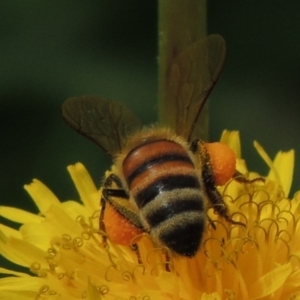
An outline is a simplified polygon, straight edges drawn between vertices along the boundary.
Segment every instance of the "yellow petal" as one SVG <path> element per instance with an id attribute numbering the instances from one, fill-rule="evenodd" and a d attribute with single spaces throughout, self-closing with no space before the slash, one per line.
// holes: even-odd
<path id="1" fill-rule="evenodd" d="M 52 206 L 45 214 L 47 225 L 51 231 L 51 235 L 54 236 L 61 236 L 64 234 L 68 234 L 72 236 L 80 236 L 82 232 L 82 229 L 78 222 L 65 212 L 62 208 L 63 207 Z"/>
<path id="2" fill-rule="evenodd" d="M 27 223 L 21 226 L 20 231 L 22 235 L 22 239 L 27 242 L 34 245 L 39 248 L 45 251 L 49 248 L 49 237 L 53 236 L 54 235 L 54 231 L 52 227 L 51 226 L 50 227 L 48 222 L 43 222 L 38 225 L 35 223 Z"/>
<path id="3" fill-rule="evenodd" d="M 8 277 L 0 279 L 0 295 L 1 295 L 0 299 L 11 300 L 35 299 L 40 288 L 46 282 L 42 279 L 37 277 L 27 276 L 29 277 Z"/>
<path id="4" fill-rule="evenodd" d="M 45 252 L 41 250 L 35 246 L 24 241 L 14 238 L 8 238 L 0 231 L 0 252 L 2 256 L 16 264 L 26 267 L 30 267 L 33 262 L 37 262 L 44 267 L 48 266 L 45 262 Z"/>
<path id="5" fill-rule="evenodd" d="M 25 273 L 19 272 L 18 272 L 4 268 L 0 267 L 0 274 L 15 275 L 13 276 L 23 277 L 27 277 L 31 278 L 31 276 Z"/>
<path id="6" fill-rule="evenodd" d="M 297 270 L 292 273 L 288 281 L 285 285 L 285 288 L 288 290 L 294 291 L 298 289 L 297 288 L 299 289 L 299 282 L 300 274 L 300 270 Z M 294 300 L 296 300 L 298 299 L 295 294 L 295 298 L 290 298 Z M 300 293 L 298 296 L 300 300 Z"/>
<path id="7" fill-rule="evenodd" d="M 12 221 L 22 224 L 29 222 L 33 222 L 38 223 L 42 220 L 43 220 L 43 217 L 37 215 L 23 210 L 21 209 L 10 207 L 4 206 L 0 206 L 0 216 L 1 216 Z"/>
<path id="8" fill-rule="evenodd" d="M 87 287 L 87 299 L 90 300 L 99 300 L 99 293 L 97 289 L 94 285 L 93 286 L 89 280 Z"/>
<path id="9" fill-rule="evenodd" d="M 83 203 L 90 211 L 94 211 L 99 208 L 100 196 L 98 199 L 99 193 L 91 177 L 85 168 L 81 163 L 77 163 L 77 164 L 69 166 L 67 168 L 75 185 L 78 192 L 80 196 L 80 198 Z"/>
<path id="10" fill-rule="evenodd" d="M 2 224 L 0 224 L 0 231 L 2 231 L 7 237 L 11 237 L 10 236 L 15 238 L 19 238 L 19 240 L 22 236 L 19 231 L 16 230 L 12 228 Z"/>
<path id="11" fill-rule="evenodd" d="M 223 143 L 227 144 L 235 153 L 237 158 L 240 159 L 241 157 L 241 147 L 239 133 L 238 131 L 232 131 L 224 130 L 222 133 L 220 141 Z"/>
<path id="12" fill-rule="evenodd" d="M 273 162 L 260 144 L 255 141 L 254 146 L 258 152 L 270 169 L 269 173 L 267 177 L 268 179 L 277 181 L 282 188 L 284 192 L 286 197 L 288 196 L 292 184 L 294 168 L 294 149 L 286 152 L 280 151 L 279 150 Z"/>
<path id="13" fill-rule="evenodd" d="M 252 285 L 249 289 L 250 298 L 257 299 L 268 296 L 280 289 L 281 289 L 284 283 L 288 277 L 292 274 L 293 270 L 292 265 L 289 263 L 280 266 L 272 270 L 260 278 L 254 283 Z"/>
<path id="14" fill-rule="evenodd" d="M 272 177 L 282 186 L 281 180 L 279 175 L 276 169 L 275 168 L 272 160 L 261 145 L 256 141 L 254 141 L 254 146 L 261 157 L 265 162 L 272 172 Z"/>
<path id="15" fill-rule="evenodd" d="M 0 291 L 1 293 L 1 300 L 17 300 L 15 299 L 22 300 L 29 300 L 36 299 L 36 297 L 37 293 L 34 291 L 10 291 L 8 292 L 4 291 Z"/>
<path id="16" fill-rule="evenodd" d="M 204 293 L 201 298 L 201 300 L 221 300 L 220 296 L 216 293 L 210 294 L 208 294 Z"/>
<path id="17" fill-rule="evenodd" d="M 32 183 L 24 186 L 25 189 L 29 194 L 34 201 L 38 208 L 41 213 L 43 213 L 47 210 L 48 210 L 51 205 L 60 205 L 60 201 L 59 200 L 49 188 L 40 181 L 36 179 L 34 179 Z"/>
<path id="18" fill-rule="evenodd" d="M 294 165 L 295 155 L 294 150 L 291 150 L 286 152 L 280 151 L 278 152 L 273 162 L 274 168 L 277 172 L 279 174 L 282 187 L 285 194 L 287 197 L 289 194 L 292 183 L 294 170 Z M 275 179 L 275 175 L 273 169 L 271 169 L 268 175 L 268 178 L 273 179 Z"/>
<path id="19" fill-rule="evenodd" d="M 75 220 L 78 216 L 85 216 L 83 217 L 88 218 L 91 216 L 91 212 L 83 205 L 75 201 L 69 200 L 71 201 L 66 201 L 62 203 L 62 206 L 65 212 L 71 217 Z"/>
<path id="20" fill-rule="evenodd" d="M 67 212 L 63 210 L 63 205 L 59 206 L 51 206 L 48 211 L 45 212 L 45 218 L 43 218 L 43 222 L 40 222 L 38 226 L 34 223 L 27 223 L 21 226 L 20 231 L 23 240 L 38 247 L 46 252 L 49 247 L 50 243 L 50 239 L 56 237 L 61 237 L 66 234 L 72 236 L 76 235 L 80 236 L 82 232 L 82 229 L 78 222 L 76 222 L 76 217 L 72 218 Z"/>

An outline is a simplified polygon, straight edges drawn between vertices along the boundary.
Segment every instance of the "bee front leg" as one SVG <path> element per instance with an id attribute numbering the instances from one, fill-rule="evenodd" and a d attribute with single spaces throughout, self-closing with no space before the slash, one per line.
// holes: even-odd
<path id="1" fill-rule="evenodd" d="M 111 197 L 123 198 L 124 199 L 129 199 L 129 196 L 125 190 L 123 186 L 120 178 L 116 175 L 112 173 L 107 177 L 106 178 L 103 184 L 103 189 L 102 196 L 103 200 L 108 202 L 109 203 L 114 206 L 113 202 L 111 199 Z M 113 184 L 114 184 L 118 187 L 116 188 L 112 188 Z"/>
<path id="2" fill-rule="evenodd" d="M 112 173 L 110 175 L 106 177 L 104 182 L 103 186 L 107 188 L 111 188 L 113 184 L 114 182 L 118 188 L 123 189 L 123 186 L 121 180 L 116 174 Z"/>

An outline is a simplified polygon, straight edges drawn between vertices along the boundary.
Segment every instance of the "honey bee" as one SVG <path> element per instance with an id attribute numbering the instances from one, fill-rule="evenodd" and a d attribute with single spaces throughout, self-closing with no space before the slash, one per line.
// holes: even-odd
<path id="1" fill-rule="evenodd" d="M 209 205 L 229 223 L 244 225 L 231 219 L 228 209 L 216 187 L 218 185 L 223 184 L 235 175 L 235 155 L 226 145 L 216 144 L 216 151 L 210 152 L 215 144 L 208 144 L 194 137 L 200 112 L 215 84 L 224 64 L 226 48 L 224 39 L 218 35 L 212 35 L 191 45 L 175 59 L 170 69 L 170 84 L 173 88 L 175 113 L 169 120 L 170 125 L 143 127 L 140 121 L 130 110 L 120 103 L 106 100 L 100 97 L 84 96 L 67 99 L 62 108 L 63 117 L 71 127 L 91 140 L 112 156 L 114 161 L 111 173 L 104 179 L 101 203 L 100 229 L 105 230 L 104 214 L 107 203 L 118 214 L 140 231 L 149 233 L 155 243 L 169 248 L 175 255 L 193 257 L 199 249 L 208 221 L 206 210 Z M 226 161 L 218 161 L 218 152 L 228 153 Z"/>

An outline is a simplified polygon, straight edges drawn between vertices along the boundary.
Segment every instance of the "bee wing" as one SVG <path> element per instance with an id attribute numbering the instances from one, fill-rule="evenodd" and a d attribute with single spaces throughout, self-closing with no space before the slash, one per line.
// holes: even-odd
<path id="1" fill-rule="evenodd" d="M 171 121 L 175 127 L 176 132 L 190 140 L 192 136 L 199 115 L 220 74 L 224 63 L 226 51 L 226 44 L 224 39 L 219 35 L 211 35 L 206 38 L 198 41 L 194 43 L 176 57 L 171 67 L 170 74 L 170 83 L 172 87 L 175 106 L 174 120 Z"/>
<path id="2" fill-rule="evenodd" d="M 113 101 L 108 101 L 100 97 L 92 96 L 83 96 L 66 99 L 62 107 L 62 114 L 64 119 L 72 128 L 88 138 L 98 145 L 106 152 L 111 155 L 115 154 L 121 150 L 129 136 L 131 136 L 133 132 L 141 128 L 142 125 L 139 119 L 127 108 L 120 103 Z"/>

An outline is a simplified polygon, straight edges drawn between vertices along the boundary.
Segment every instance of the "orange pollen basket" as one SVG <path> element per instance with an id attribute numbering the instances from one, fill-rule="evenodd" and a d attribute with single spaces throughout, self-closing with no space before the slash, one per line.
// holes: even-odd
<path id="1" fill-rule="evenodd" d="M 111 205 L 107 204 L 104 215 L 105 230 L 108 235 L 111 242 L 116 244 L 121 245 L 129 246 L 134 238 L 144 232 L 132 224 L 124 217 L 115 210 Z M 134 242 L 138 242 L 137 238 Z"/>
<path id="2" fill-rule="evenodd" d="M 224 185 L 228 180 L 232 178 L 236 169 L 236 157 L 234 151 L 225 144 L 218 142 L 213 143 L 207 143 L 205 146 L 207 150 L 210 157 L 210 162 L 214 173 L 215 181 L 216 185 Z"/>

